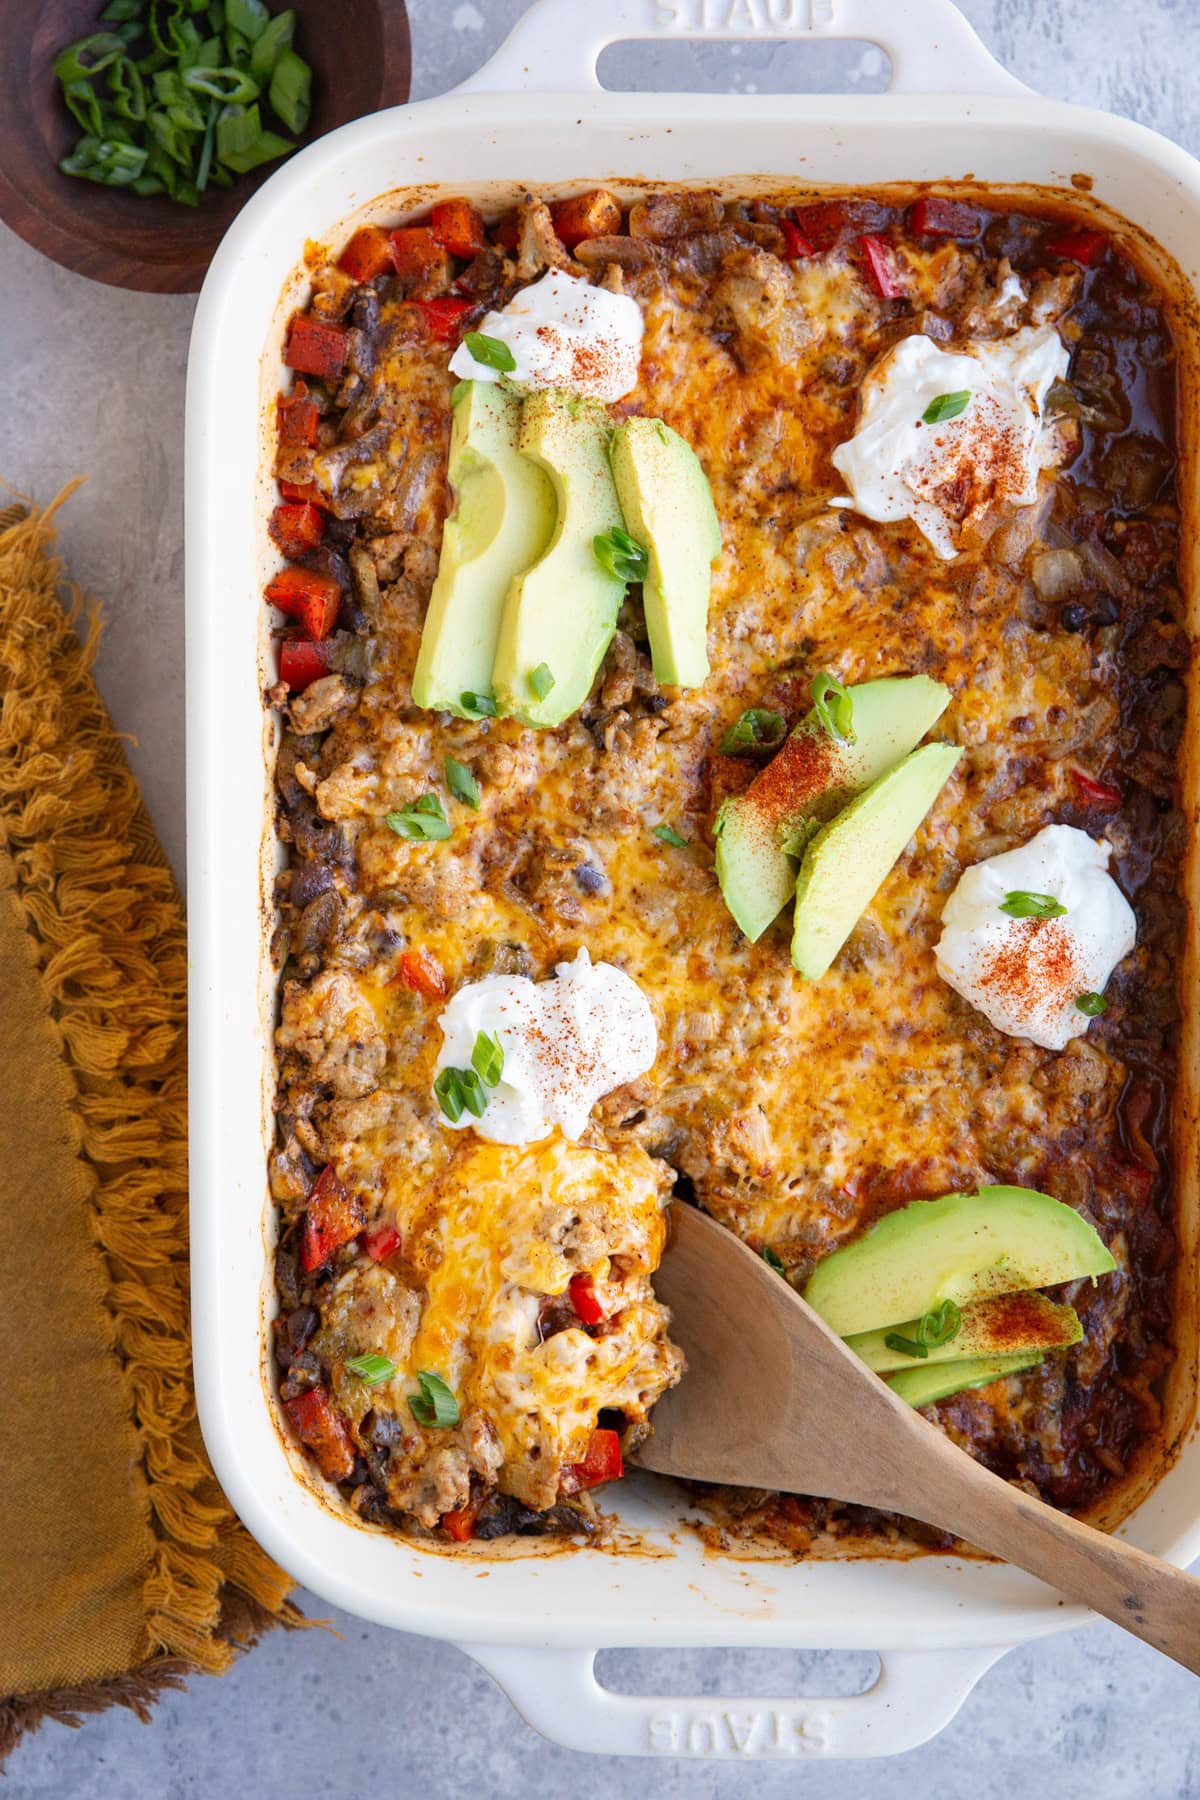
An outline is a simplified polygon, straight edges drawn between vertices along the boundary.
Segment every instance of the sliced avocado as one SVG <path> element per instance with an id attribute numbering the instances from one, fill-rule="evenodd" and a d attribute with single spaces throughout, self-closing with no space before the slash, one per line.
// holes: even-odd
<path id="1" fill-rule="evenodd" d="M 654 673 L 659 682 L 689 688 L 701 686 L 709 674 L 706 640 L 712 562 L 721 552 L 721 532 L 708 480 L 692 447 L 661 420 L 636 417 L 617 427 L 611 440 L 611 462 L 617 493 L 628 531 L 646 548 L 650 565 L 643 583 L 643 601 Z"/>
<path id="2" fill-rule="evenodd" d="M 1092 1226 L 1069 1206 L 1034 1189 L 991 1185 L 974 1194 L 955 1192 L 935 1200 L 913 1202 L 885 1216 L 860 1237 L 837 1250 L 816 1267 L 803 1296 L 840 1337 L 892 1328 L 935 1310 L 947 1298 L 961 1306 L 983 1299 L 1112 1272 L 1116 1263 Z"/>
<path id="3" fill-rule="evenodd" d="M 887 1385 L 903 1400 L 915 1408 L 927 1406 L 958 1392 L 987 1385 L 1000 1378 L 1015 1374 L 1042 1361 L 1045 1352 L 1038 1351 L 1030 1353 L 968 1359 L 955 1363 L 938 1365 L 931 1368 L 923 1366 L 907 1369 L 888 1378 Z"/>
<path id="4" fill-rule="evenodd" d="M 551 537 L 557 513 L 553 486 L 542 469 L 518 451 L 522 400 L 493 383 L 462 381 L 454 392 L 448 469 L 455 503 L 445 523 L 438 572 L 430 599 L 413 678 L 414 704 L 473 717 L 462 705 L 463 692 L 491 695 L 493 666 L 504 603 L 512 577 L 537 560 Z"/>
<path id="5" fill-rule="evenodd" d="M 857 796 L 810 840 L 804 853 L 797 881 L 792 947 L 793 965 L 807 980 L 823 977 L 924 817 L 961 756 L 961 748 L 935 742 L 916 749 Z"/>
<path id="6" fill-rule="evenodd" d="M 853 795 L 869 785 L 909 753 L 948 706 L 950 690 L 924 675 L 877 680 L 851 687 L 853 743 L 832 739 L 814 708 L 743 794 L 725 801 L 716 820 L 716 869 L 725 902 L 744 934 L 753 942 L 761 936 L 795 892 L 796 863 L 782 845 L 802 834 L 805 825 L 827 821 Z"/>
<path id="7" fill-rule="evenodd" d="M 626 584 L 602 567 L 593 552 L 593 538 L 623 524 L 608 457 L 610 422 L 602 406 L 552 389 L 530 395 L 524 403 L 519 440 L 522 454 L 546 474 L 553 486 L 557 504 L 557 527 L 539 561 L 514 576 L 505 599 L 491 682 L 499 710 L 534 726 L 555 726 L 583 705 L 612 637 Z"/>
<path id="8" fill-rule="evenodd" d="M 1036 1290 L 990 1298 L 962 1308 L 960 1328 L 952 1339 L 940 1345 L 929 1344 L 925 1358 L 919 1358 L 886 1344 L 887 1337 L 900 1337 L 916 1342 L 918 1319 L 893 1327 L 854 1334 L 845 1341 L 875 1373 L 887 1373 L 964 1360 L 1031 1353 L 1044 1354 L 1052 1349 L 1068 1347 L 1080 1341 L 1084 1332 L 1074 1308 L 1052 1301 Z"/>

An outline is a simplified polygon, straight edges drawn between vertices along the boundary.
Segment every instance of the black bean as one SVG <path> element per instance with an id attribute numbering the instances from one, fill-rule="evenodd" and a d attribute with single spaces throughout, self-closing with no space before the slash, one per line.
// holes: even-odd
<path id="1" fill-rule="evenodd" d="M 573 871 L 576 883 L 582 892 L 589 895 L 597 895 L 605 891 L 609 885 L 603 872 L 587 864 L 580 864 Z"/>
<path id="2" fill-rule="evenodd" d="M 293 1355 L 304 1351 L 319 1322 L 319 1316 L 315 1308 L 308 1306 L 300 1306 L 287 1314 L 286 1327 L 288 1338 Z"/>
<path id="3" fill-rule="evenodd" d="M 1089 614 L 1087 607 L 1078 602 L 1070 602 L 1062 608 L 1060 614 L 1060 623 L 1065 630 L 1071 633 L 1076 633 L 1082 630 L 1088 622 Z"/>
<path id="4" fill-rule="evenodd" d="M 1097 623 L 1102 626 L 1112 625 L 1118 621 L 1121 609 L 1116 599 L 1110 593 L 1102 593 L 1097 595 L 1093 603 L 1093 615 Z"/>

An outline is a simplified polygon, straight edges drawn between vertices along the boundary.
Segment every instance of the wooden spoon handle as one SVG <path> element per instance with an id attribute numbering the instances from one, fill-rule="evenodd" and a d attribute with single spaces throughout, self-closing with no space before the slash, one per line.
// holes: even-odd
<path id="1" fill-rule="evenodd" d="M 1123 1541 L 1100 1532 L 1021 1492 L 954 1449 L 951 1457 L 941 1458 L 937 1488 L 921 1498 L 916 1516 L 941 1525 L 966 1541 L 1032 1573 L 1061 1592 L 1095 1610 L 1192 1671 L 1200 1675 L 1200 1580 Z M 955 1469 L 954 1461 L 961 1458 L 963 1468 Z"/>

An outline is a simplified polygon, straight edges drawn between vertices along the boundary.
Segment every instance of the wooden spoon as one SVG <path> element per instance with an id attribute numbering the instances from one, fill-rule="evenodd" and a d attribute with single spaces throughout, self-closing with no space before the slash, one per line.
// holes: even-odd
<path id="1" fill-rule="evenodd" d="M 1139 1637 L 1196 1673 L 1200 1673 L 1200 1581 L 1116 1537 L 1099 1532 L 1023 1493 L 966 1455 L 864 1365 L 761 1257 L 692 1205 L 675 1203 L 673 1239 L 654 1284 L 673 1314 L 672 1335 L 685 1351 L 689 1372 L 654 1408 L 652 1436 L 632 1459 L 643 1468 L 696 1480 L 814 1494 L 917 1518 L 1024 1569 Z"/>

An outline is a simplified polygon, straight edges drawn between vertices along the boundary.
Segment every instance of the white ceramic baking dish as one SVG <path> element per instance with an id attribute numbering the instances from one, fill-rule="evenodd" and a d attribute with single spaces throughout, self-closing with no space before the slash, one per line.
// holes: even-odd
<path id="1" fill-rule="evenodd" d="M 272 1064 L 273 976 L 265 953 L 271 727 L 260 701 L 269 663 L 260 582 L 271 557 L 263 523 L 272 500 L 267 432 L 284 320 L 304 281 L 298 258 L 306 238 L 340 240 L 352 220 L 395 213 L 398 188 L 413 209 L 438 187 L 493 198 L 526 183 L 550 189 L 620 177 L 738 184 L 750 174 L 843 186 L 959 178 L 1066 188 L 1082 172 L 1100 199 L 1148 231 L 1178 262 L 1189 291 L 1200 291 L 1200 164 L 1151 132 L 1117 118 L 1036 98 L 995 65 L 949 0 L 835 0 L 709 0 L 540 0 L 490 65 L 451 96 L 362 119 L 289 161 L 245 208 L 215 257 L 196 315 L 188 379 L 187 547 L 192 1247 L 196 1381 L 205 1440 L 225 1490 L 252 1532 L 300 1580 L 335 1604 L 378 1622 L 460 1642 L 489 1669 L 534 1726 L 573 1748 L 671 1756 L 795 1758 L 881 1754 L 912 1747 L 943 1727 L 1002 1648 L 1082 1622 L 1088 1615 L 1009 1567 L 936 1556 L 786 1564 L 711 1558 L 678 1522 L 685 1508 L 666 1486 L 622 1484 L 620 1512 L 645 1541 L 638 1554 L 573 1553 L 486 1560 L 435 1554 L 357 1526 L 298 1469 L 275 1424 L 262 1353 L 270 1211 L 263 1178 Z M 623 96 L 598 89 L 595 59 L 609 41 L 667 36 L 754 37 L 873 39 L 891 54 L 895 79 L 888 95 L 841 98 Z M 850 1647 L 881 1651 L 882 1675 L 870 1692 L 851 1699 L 726 1701 L 616 1697 L 597 1685 L 591 1665 L 598 1646 Z M 1180 1562 L 1200 1551 L 1200 1443 L 1186 1430 L 1175 1462 L 1126 1527 L 1135 1542 Z M 1194 1222 L 1195 1108 L 1189 1079 L 1180 1116 L 1185 1216 Z M 1182 1357 L 1175 1415 L 1191 1420 L 1192 1345 Z M 1180 1250 L 1190 1295 L 1194 1224 Z M 1196 1067 L 1196 1018 L 1188 1021 L 1185 1065 Z"/>

